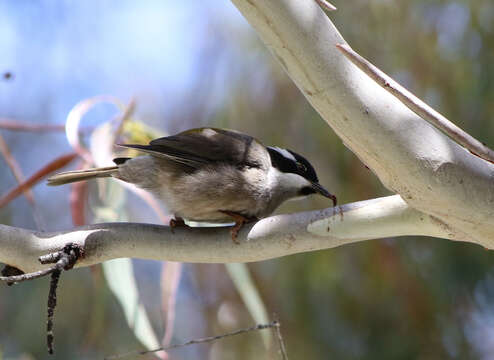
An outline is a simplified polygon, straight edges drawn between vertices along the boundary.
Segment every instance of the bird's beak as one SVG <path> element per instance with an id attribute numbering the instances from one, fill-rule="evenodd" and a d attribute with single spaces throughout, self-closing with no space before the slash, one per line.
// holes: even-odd
<path id="1" fill-rule="evenodd" d="M 336 196 L 332 194 L 319 184 L 314 182 L 313 184 L 312 182 L 312 187 L 316 192 L 317 193 L 325 197 L 332 199 L 333 203 L 333 207 L 337 205 L 337 200 Z"/>

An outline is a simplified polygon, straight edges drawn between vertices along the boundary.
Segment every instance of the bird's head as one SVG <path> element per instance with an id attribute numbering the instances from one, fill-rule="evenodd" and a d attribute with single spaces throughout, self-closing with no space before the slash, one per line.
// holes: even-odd
<path id="1" fill-rule="evenodd" d="M 284 149 L 277 147 L 267 147 L 271 159 L 271 163 L 274 169 L 277 173 L 277 184 L 282 190 L 289 194 L 291 198 L 302 197 L 313 194 L 319 194 L 325 197 L 332 199 L 334 207 L 337 205 L 337 198 L 329 192 L 320 184 L 314 168 L 306 158 L 290 150 Z"/>

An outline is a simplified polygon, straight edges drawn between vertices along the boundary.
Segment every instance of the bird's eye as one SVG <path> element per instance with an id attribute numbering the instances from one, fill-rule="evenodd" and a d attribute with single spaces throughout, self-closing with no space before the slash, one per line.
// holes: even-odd
<path id="1" fill-rule="evenodd" d="M 302 172 L 306 172 L 307 171 L 307 167 L 303 164 L 299 162 L 297 162 L 296 165 L 298 170 Z"/>

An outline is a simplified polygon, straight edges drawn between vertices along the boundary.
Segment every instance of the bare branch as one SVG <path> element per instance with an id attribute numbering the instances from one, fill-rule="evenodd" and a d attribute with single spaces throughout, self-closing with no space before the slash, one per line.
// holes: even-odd
<path id="1" fill-rule="evenodd" d="M 245 226 L 239 233 L 238 244 L 232 243 L 229 227 L 215 228 L 175 228 L 173 233 L 168 226 L 128 223 L 108 223 L 91 225 L 64 232 L 52 233 L 42 233 L 0 225 L 0 260 L 25 272 L 36 271 L 43 267 L 37 260 L 39 256 L 61 250 L 67 243 L 75 243 L 84 250 L 84 257 L 77 262 L 76 266 L 88 266 L 112 259 L 126 257 L 196 263 L 222 263 L 259 261 L 304 252 L 330 248 L 362 240 L 405 235 L 426 235 L 460 240 L 465 238 L 464 234 L 454 231 L 437 219 L 410 208 L 398 195 L 343 205 L 337 209 L 331 208 L 315 211 L 274 216 L 263 219 L 252 225 Z"/>
<path id="2" fill-rule="evenodd" d="M 66 127 L 62 124 L 38 124 L 34 123 L 24 122 L 17 120 L 4 118 L 0 118 L 0 129 L 15 131 L 36 132 L 64 132 Z"/>
<path id="3" fill-rule="evenodd" d="M 276 326 L 275 325 L 275 330 L 277 338 L 281 356 L 283 360 L 288 360 L 288 356 L 284 340 L 281 331 L 281 325 L 276 317 L 274 322 L 273 322 Z"/>
<path id="4" fill-rule="evenodd" d="M 17 182 L 18 183 L 22 183 L 24 180 L 24 176 L 20 167 L 16 160 L 12 155 L 9 148 L 2 135 L 0 133 L 0 151 Z M 31 189 L 27 189 L 24 191 L 24 195 L 30 204 L 35 205 L 34 196 Z"/>
<path id="5" fill-rule="evenodd" d="M 67 243 L 62 250 L 40 256 L 38 259 L 40 263 L 44 265 L 49 264 L 55 264 L 47 268 L 29 273 L 25 273 L 18 275 L 4 276 L 0 276 L 0 281 L 4 281 L 11 284 L 19 282 L 27 281 L 42 277 L 63 270 L 68 270 L 72 268 L 83 252 L 76 246 L 75 250 L 73 249 L 74 245 L 71 243 Z"/>
<path id="6" fill-rule="evenodd" d="M 18 163 L 15 158 L 11 153 L 9 148 L 2 135 L 0 133 L 0 152 L 3 156 L 5 160 L 16 180 L 18 184 L 22 184 L 24 181 L 24 175 Z M 33 213 L 33 217 L 37 226 L 38 230 L 44 229 L 42 218 L 38 210 L 35 200 L 33 192 L 29 187 L 23 192 L 31 207 Z"/>
<path id="7" fill-rule="evenodd" d="M 494 163 L 494 151 L 470 135 L 454 124 L 441 114 L 432 108 L 371 63 L 356 52 L 348 44 L 336 44 L 337 48 L 351 61 L 382 87 L 397 98 L 410 109 L 458 143 L 474 154 L 487 161 Z"/>
<path id="8" fill-rule="evenodd" d="M 53 330 L 54 320 L 53 322 L 55 308 L 57 304 L 57 297 L 56 292 L 61 273 L 61 270 L 56 270 L 51 273 L 50 285 L 47 306 L 47 319 L 46 330 L 47 336 L 46 336 L 48 352 L 50 354 L 54 353 L 53 341 L 54 343 L 54 334 Z"/>
<path id="9" fill-rule="evenodd" d="M 260 324 L 252 327 L 241 329 L 228 333 L 220 335 L 197 339 L 191 340 L 181 344 L 177 344 L 169 346 L 151 350 L 141 351 L 134 351 L 123 354 L 117 355 L 112 355 L 105 358 L 106 360 L 115 359 L 119 359 L 130 356 L 140 355 L 144 355 L 161 351 L 165 351 L 181 347 L 197 344 L 212 342 L 229 337 L 247 333 L 248 332 L 256 331 L 275 328 L 278 329 L 280 325 L 276 320 L 271 323 L 267 324 Z M 283 359 L 287 359 L 285 356 Z"/>

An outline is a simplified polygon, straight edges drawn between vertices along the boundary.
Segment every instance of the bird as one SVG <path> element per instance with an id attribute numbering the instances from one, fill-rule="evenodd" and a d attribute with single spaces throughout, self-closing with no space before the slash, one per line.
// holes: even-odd
<path id="1" fill-rule="evenodd" d="M 130 144 L 115 144 L 121 147 L 135 149 L 145 154 L 141 156 L 131 157 L 119 157 L 114 159 L 115 166 L 104 167 L 64 172 L 48 178 L 47 184 L 53 186 L 96 178 L 111 177 L 133 184 L 150 192 L 167 206 L 175 216 L 169 223 L 172 228 L 185 225 L 184 218 L 189 221 L 228 224 L 234 223 L 231 229 L 232 240 L 236 241 L 239 231 L 244 224 L 269 216 L 285 201 L 314 194 L 318 194 L 333 200 L 333 207 L 338 203 L 336 197 L 324 188 L 319 182 L 315 169 L 306 158 L 290 150 L 273 146 L 265 146 L 253 137 L 235 130 L 207 127 L 186 130 L 175 135 L 160 138 L 150 141 L 148 145 Z"/>

